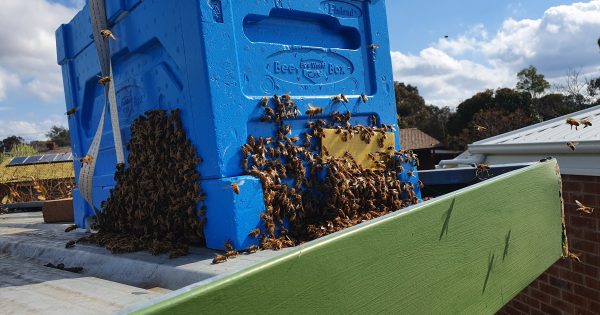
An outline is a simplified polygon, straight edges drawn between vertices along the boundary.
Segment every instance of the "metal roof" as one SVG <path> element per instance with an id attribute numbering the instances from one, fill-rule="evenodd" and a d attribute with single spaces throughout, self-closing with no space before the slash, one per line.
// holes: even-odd
<path id="1" fill-rule="evenodd" d="M 549 156 L 555 157 L 559 163 L 562 174 L 600 176 L 600 132 L 600 106 L 596 106 L 587 109 L 493 137 L 476 142 L 468 146 L 468 150 L 455 159 L 440 162 L 440 166 L 451 166 L 485 162 L 491 165 L 513 163 L 534 162 Z M 572 118 L 580 120 L 585 119 L 591 120 L 592 126 L 585 128 L 581 125 L 576 129 L 566 123 L 567 118 Z M 577 144 L 575 152 L 567 146 L 567 142 L 573 142 Z"/>
<path id="2" fill-rule="evenodd" d="M 473 143 L 472 146 L 491 145 L 514 144 L 554 143 L 575 142 L 581 142 L 600 141 L 600 106 L 596 106 L 584 110 L 543 122 L 507 133 Z M 592 121 L 592 126 L 585 128 L 581 126 L 576 129 L 566 123 L 566 118 L 584 119 L 588 119 Z"/>

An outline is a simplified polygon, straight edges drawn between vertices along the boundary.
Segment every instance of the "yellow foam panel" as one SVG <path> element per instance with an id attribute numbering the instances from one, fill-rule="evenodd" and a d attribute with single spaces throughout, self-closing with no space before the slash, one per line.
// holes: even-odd
<path id="1" fill-rule="evenodd" d="M 342 135 L 336 133 L 337 129 L 324 129 L 325 136 L 322 140 L 322 146 L 329 155 L 331 157 L 343 157 L 347 151 L 349 152 L 356 162 L 364 168 L 374 168 L 374 161 L 369 157 L 369 153 L 386 152 L 391 147 L 393 152 L 395 146 L 395 133 L 388 133 L 385 139 L 383 149 L 378 144 L 378 140 L 384 136 L 380 133 L 376 133 L 368 144 L 362 140 L 359 134 L 355 134 L 352 138 L 345 142 L 342 139 Z M 379 159 L 379 155 L 375 154 L 375 158 Z"/>

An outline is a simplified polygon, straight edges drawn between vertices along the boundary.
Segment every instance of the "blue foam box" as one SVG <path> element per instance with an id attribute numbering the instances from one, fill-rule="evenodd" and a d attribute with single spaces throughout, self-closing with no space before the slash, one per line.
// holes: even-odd
<path id="1" fill-rule="evenodd" d="M 291 94 L 303 114 L 310 103 L 325 109 L 324 116 L 336 111 L 353 113 L 352 124 L 369 125 L 369 116 L 376 115 L 381 123 L 397 126 L 395 102 L 385 5 L 384 0 L 272 0 L 250 1 L 222 0 L 106 0 L 109 23 L 118 40 L 110 42 L 122 133 L 126 144 L 129 140 L 131 124 L 138 116 L 151 109 L 181 109 L 181 118 L 188 135 L 203 160 L 199 168 L 202 187 L 207 193 L 207 223 L 205 232 L 208 248 L 222 249 L 225 241 L 231 240 L 236 248 L 242 249 L 257 242 L 247 236 L 249 231 L 260 225 L 259 213 L 264 211 L 261 183 L 255 178 L 242 175 L 240 149 L 249 136 L 272 136 L 274 125 L 259 122 L 263 112 L 259 101 L 265 96 Z M 102 87 L 97 84 L 100 69 L 92 34 L 87 5 L 69 24 L 63 25 L 57 30 L 58 63 L 62 66 L 67 108 L 79 108 L 69 120 L 74 154 L 78 157 L 85 156 L 96 130 L 104 100 Z M 112 187 L 116 161 L 111 126 L 109 121 L 105 127 L 95 174 L 93 196 L 96 207 L 107 198 Z M 76 224 L 82 227 L 93 212 L 75 189 L 74 198 Z M 305 130 L 308 116 L 301 116 L 290 122 L 296 136 Z M 350 104 L 334 104 L 330 99 L 342 92 L 350 98 Z M 240 195 L 235 195 L 229 187 L 232 182 L 243 183 Z M 370 98 L 367 104 L 362 104 L 359 96 L 364 93 Z M 76 179 L 81 167 L 75 163 Z"/>

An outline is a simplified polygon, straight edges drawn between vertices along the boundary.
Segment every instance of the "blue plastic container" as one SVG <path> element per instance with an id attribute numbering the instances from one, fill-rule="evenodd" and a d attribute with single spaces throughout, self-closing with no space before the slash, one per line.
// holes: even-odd
<path id="1" fill-rule="evenodd" d="M 180 109 L 184 127 L 204 162 L 199 166 L 203 188 L 207 193 L 207 218 L 206 235 L 208 248 L 220 249 L 228 239 L 238 248 L 246 248 L 256 241 L 247 237 L 249 231 L 260 225 L 259 213 L 264 211 L 261 185 L 257 179 L 242 174 L 240 149 L 249 136 L 272 136 L 274 125 L 259 122 L 263 112 L 259 104 L 263 96 L 290 93 L 304 114 L 310 103 L 325 109 L 324 116 L 336 111 L 350 110 L 353 114 L 352 124 L 368 125 L 370 115 L 376 115 L 381 123 L 397 126 L 393 80 L 384 1 L 328 0 L 268 0 L 254 1 L 214 0 L 106 0 L 110 27 L 119 40 L 110 42 L 122 133 L 126 144 L 130 136 L 129 128 L 134 119 L 149 109 Z M 84 156 L 90 145 L 99 120 L 104 99 L 102 87 L 97 84 L 100 68 L 92 36 L 87 5 L 69 24 L 61 26 L 57 32 L 58 63 L 62 66 L 67 107 L 80 109 L 69 120 L 74 154 L 79 157 Z M 116 161 L 110 121 L 105 126 L 94 182 L 94 203 L 98 208 L 114 185 L 113 175 Z M 76 189 L 74 197 L 76 223 L 81 227 L 93 212 Z M 290 122 L 296 136 L 305 130 L 308 117 L 302 116 Z M 341 92 L 350 98 L 350 104 L 334 104 L 330 99 Z M 232 182 L 241 183 L 241 195 L 234 194 L 230 188 Z M 367 104 L 362 104 L 359 96 L 364 93 L 370 98 Z M 75 163 L 76 179 L 79 174 L 79 163 Z"/>

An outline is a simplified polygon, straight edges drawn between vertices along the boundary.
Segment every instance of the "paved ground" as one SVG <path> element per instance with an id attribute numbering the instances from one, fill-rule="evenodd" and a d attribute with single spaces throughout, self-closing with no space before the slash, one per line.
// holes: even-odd
<path id="1" fill-rule="evenodd" d="M 166 293 L 202 281 L 242 269 L 274 256 L 277 253 L 266 251 L 240 257 L 223 264 L 211 265 L 215 252 L 207 249 L 193 248 L 191 255 L 172 260 L 165 256 L 153 256 L 148 253 L 138 253 L 119 255 L 113 255 L 105 249 L 90 245 L 77 244 L 73 249 L 66 249 L 65 244 L 70 240 L 75 240 L 85 235 L 85 231 L 79 230 L 69 233 L 63 231 L 69 225 L 57 224 L 44 224 L 41 212 L 0 215 L 0 313 L 35 314 L 108 314 L 120 311 L 162 296 Z M 83 267 L 81 275 L 42 266 L 49 263 L 56 265 L 61 263 L 68 267 Z"/>

